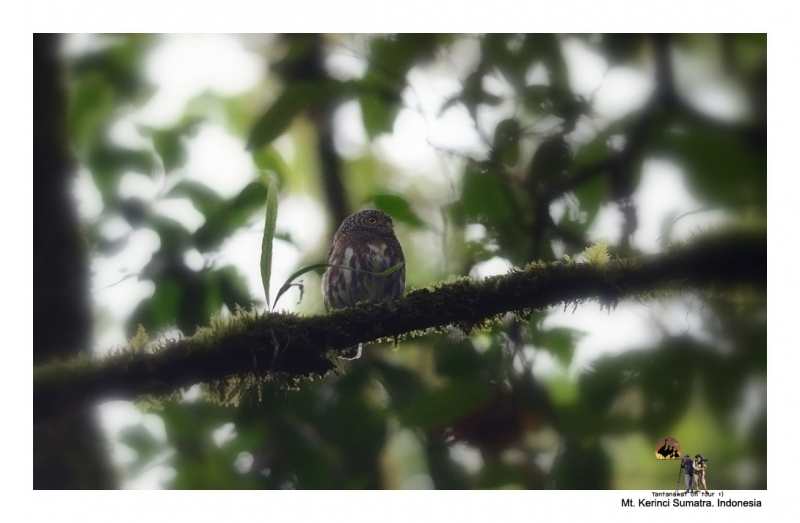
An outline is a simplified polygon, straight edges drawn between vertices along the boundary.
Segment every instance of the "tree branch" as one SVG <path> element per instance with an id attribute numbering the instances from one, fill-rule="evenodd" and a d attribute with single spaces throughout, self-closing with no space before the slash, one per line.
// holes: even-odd
<path id="1" fill-rule="evenodd" d="M 293 314 L 272 314 L 241 311 L 227 318 L 216 318 L 190 338 L 162 342 L 160 349 L 150 352 L 127 349 L 106 358 L 54 363 L 34 368 L 34 420 L 40 422 L 60 412 L 86 407 L 97 400 L 132 399 L 145 394 L 168 394 L 200 382 L 211 382 L 233 376 L 259 378 L 277 374 L 292 377 L 322 375 L 334 368 L 327 356 L 360 343 L 422 334 L 428 329 L 441 329 L 453 326 L 469 332 L 508 312 L 517 312 L 523 319 L 530 310 L 594 299 L 611 308 L 622 298 L 653 296 L 655 291 L 672 291 L 744 284 L 766 288 L 766 233 L 741 231 L 711 233 L 664 254 L 613 260 L 601 267 L 586 263 L 535 263 L 505 275 L 479 280 L 462 279 L 412 291 L 401 300 L 361 304 L 356 307 L 334 311 L 327 316 L 300 316 Z"/>

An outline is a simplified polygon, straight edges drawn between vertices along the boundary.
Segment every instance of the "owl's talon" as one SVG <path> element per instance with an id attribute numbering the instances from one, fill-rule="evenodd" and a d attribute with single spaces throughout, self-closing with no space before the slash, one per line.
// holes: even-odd
<path id="1" fill-rule="evenodd" d="M 347 357 L 343 356 L 340 358 L 346 360 L 350 361 L 360 359 L 360 358 L 362 354 L 362 345 L 361 342 L 358 346 L 357 353 L 354 357 Z"/>

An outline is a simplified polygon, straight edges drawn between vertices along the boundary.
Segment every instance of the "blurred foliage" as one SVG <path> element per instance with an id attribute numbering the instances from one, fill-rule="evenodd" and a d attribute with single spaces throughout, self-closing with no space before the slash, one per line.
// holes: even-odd
<path id="1" fill-rule="evenodd" d="M 603 205 L 616 205 L 623 219 L 611 254 L 638 254 L 630 242 L 642 212 L 633 201 L 646 159 L 666 159 L 684 170 L 688 190 L 701 204 L 726 210 L 732 220 L 766 221 L 766 35 L 487 35 L 324 36 L 322 52 L 361 62 L 361 72 L 304 82 L 296 69 L 315 44 L 304 37 L 244 37 L 241 44 L 264 59 L 265 76 L 250 93 L 229 98 L 207 91 L 188 103 L 178 122 L 161 127 L 138 125 L 139 143 L 115 139 L 114 126 L 145 105 L 157 91 L 143 73 L 146 59 L 165 37 L 148 35 L 97 36 L 91 49 L 69 56 L 72 144 L 103 200 L 102 212 L 84 223 L 89 242 L 100 260 L 122 253 L 135 230 L 148 229 L 158 237 L 159 245 L 137 278 L 153 282 L 154 293 L 137 304 L 126 325 L 130 336 L 141 323 L 150 333 L 172 327 L 187 335 L 220 311 L 263 304 L 236 268 L 213 261 L 228 239 L 262 220 L 266 194 L 258 171 L 273 173 L 283 189 L 282 198 L 307 194 L 329 210 L 333 204 L 318 182 L 324 155 L 315 142 L 320 113 L 357 101 L 368 146 L 393 133 L 399 113 L 414 109 L 411 74 L 456 80 L 461 88 L 441 100 L 439 115 L 465 109 L 485 149 L 437 153 L 454 160 L 444 194 L 427 178 L 411 178 L 373 146 L 342 153 L 339 176 L 351 203 L 381 208 L 395 218 L 406 255 L 411 286 L 470 274 L 479 263 L 497 256 L 515 266 L 580 254 L 591 242 L 588 233 Z M 753 391 L 766 381 L 766 296 L 744 292 L 740 299 L 687 299 L 686 310 L 702 311 L 703 322 L 678 337 L 655 317 L 653 343 L 598 359 L 577 375 L 567 372 L 584 332 L 544 326 L 547 313 L 538 312 L 525 325 L 514 320 L 472 336 L 434 334 L 392 347 L 372 347 L 342 373 L 285 393 L 278 383 L 248 397 L 234 410 L 191 399 L 166 405 L 157 414 L 166 431 L 163 441 L 139 424 L 122 431 L 120 442 L 135 451 L 135 459 L 123 468 L 129 479 L 154 466 L 172 469 L 164 486 L 176 488 L 670 488 L 677 468 L 652 460 L 652 443 L 668 434 L 711 457 L 708 482 L 711 488 L 766 488 L 766 396 Z M 653 92 L 640 108 L 613 119 L 599 114 L 591 97 L 573 91 L 576 62 L 567 58 L 566 44 L 581 46 L 607 63 L 653 79 Z M 209 124 L 222 126 L 253 155 L 252 181 L 234 194 L 222 195 L 187 172 L 190 141 Z M 707 81 L 742 94 L 736 118 L 721 120 L 693 105 L 692 70 L 710 70 Z M 203 218 L 196 228 L 158 211 L 159 202 L 187 201 Z M 123 179 L 136 174 L 146 176 L 156 189 L 151 199 L 121 191 Z M 307 253 L 280 230 L 276 237 L 301 251 L 299 266 L 323 261 L 328 242 Z M 532 373 L 541 355 L 548 354 L 561 371 L 539 378 Z M 202 255 L 203 268 L 186 265 L 189 252 Z M 108 224 L 126 222 L 126 233 L 109 235 Z M 220 443 L 211 436 L 223 426 L 231 436 Z M 471 49 L 469 58 L 456 58 L 455 47 Z"/>

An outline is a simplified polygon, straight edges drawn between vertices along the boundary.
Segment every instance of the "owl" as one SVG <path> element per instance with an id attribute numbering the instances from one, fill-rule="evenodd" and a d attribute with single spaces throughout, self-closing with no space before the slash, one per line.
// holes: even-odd
<path id="1" fill-rule="evenodd" d="M 336 233 L 326 263 L 373 273 L 381 273 L 405 261 L 401 246 L 394 233 L 392 220 L 390 216 L 380 210 L 365 210 L 349 216 L 344 220 Z M 405 284 L 405 265 L 388 275 L 382 276 L 333 267 L 328 267 L 322 278 L 322 287 L 323 297 L 326 307 L 336 309 L 353 306 L 359 302 L 366 301 L 378 302 L 387 299 L 402 298 Z M 361 356 L 361 344 L 358 353 L 354 359 Z"/>

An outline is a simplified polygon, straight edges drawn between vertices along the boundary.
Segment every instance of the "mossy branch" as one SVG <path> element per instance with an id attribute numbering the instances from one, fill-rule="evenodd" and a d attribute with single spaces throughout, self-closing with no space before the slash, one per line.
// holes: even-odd
<path id="1" fill-rule="evenodd" d="M 234 388 L 233 382 L 245 386 L 276 375 L 292 378 L 322 376 L 334 368 L 329 356 L 361 343 L 421 334 L 430 329 L 444 329 L 454 326 L 468 332 L 512 311 L 523 317 L 532 310 L 593 300 L 611 308 L 623 298 L 645 299 L 659 292 L 679 292 L 690 289 L 715 289 L 747 284 L 766 289 L 767 238 L 764 232 L 715 232 L 661 254 L 625 259 L 612 259 L 605 263 L 535 263 L 510 273 L 481 280 L 460 279 L 409 292 L 402 300 L 369 303 L 316 316 L 239 311 L 228 317 L 217 317 L 191 337 L 162 341 L 157 349 L 128 348 L 103 358 L 81 358 L 65 362 L 56 362 L 34 368 L 34 419 L 37 423 L 55 414 L 86 407 L 97 402 L 118 399 L 131 400 L 145 395 L 166 396 L 197 383 L 210 383 L 215 391 Z"/>

